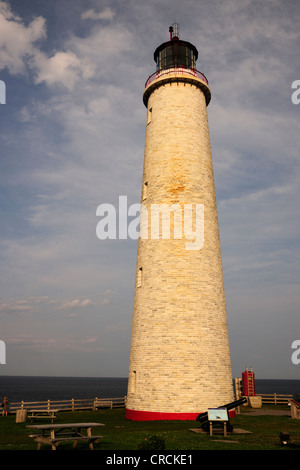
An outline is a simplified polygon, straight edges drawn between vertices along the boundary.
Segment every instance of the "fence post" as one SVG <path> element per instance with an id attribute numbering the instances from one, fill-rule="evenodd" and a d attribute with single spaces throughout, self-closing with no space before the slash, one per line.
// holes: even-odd
<path id="1" fill-rule="evenodd" d="M 277 404 L 277 400 L 276 393 L 274 393 L 274 402 L 276 406 Z"/>
<path id="2" fill-rule="evenodd" d="M 73 397 L 72 400 L 72 411 L 75 411 L 75 402 Z"/>

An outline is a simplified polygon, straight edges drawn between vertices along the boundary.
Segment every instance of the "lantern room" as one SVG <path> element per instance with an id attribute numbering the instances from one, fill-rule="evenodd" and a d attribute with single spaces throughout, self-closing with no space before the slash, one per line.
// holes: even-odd
<path id="1" fill-rule="evenodd" d="M 179 39 L 179 25 L 175 23 L 169 28 L 170 36 L 170 40 L 158 46 L 154 53 L 154 60 L 156 64 L 157 71 L 168 68 L 172 67 L 179 67 L 195 69 L 198 56 L 198 52 L 195 46 L 188 42 Z"/>

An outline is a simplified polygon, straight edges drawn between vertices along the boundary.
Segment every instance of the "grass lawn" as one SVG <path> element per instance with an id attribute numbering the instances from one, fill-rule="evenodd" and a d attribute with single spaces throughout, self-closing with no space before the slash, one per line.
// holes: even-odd
<path id="1" fill-rule="evenodd" d="M 138 450 L 139 444 L 154 435 L 165 441 L 165 450 L 174 451 L 201 450 L 300 450 L 300 420 L 290 419 L 290 407 L 281 408 L 286 410 L 286 416 L 252 415 L 246 415 L 244 411 L 252 411 L 245 408 L 241 413 L 231 420 L 235 431 L 245 430 L 250 433 L 237 433 L 229 434 L 225 437 L 219 433 L 211 437 L 206 433 L 195 433 L 190 429 L 201 429 L 199 423 L 195 421 L 167 421 L 133 422 L 125 419 L 125 409 L 107 409 L 96 411 L 59 412 L 56 419 L 56 423 L 70 422 L 95 422 L 104 423 L 105 427 L 95 428 L 93 433 L 105 436 L 94 445 L 95 450 L 117 451 L 128 450 Z M 17 423 L 15 415 L 4 417 L 0 416 L 0 450 L 35 450 L 38 446 L 29 435 L 36 432 L 25 427 L 31 422 Z M 291 440 L 295 447 L 281 447 L 279 435 L 282 431 L 290 432 Z M 72 442 L 59 444 L 58 450 L 72 450 Z M 75 451 L 87 449 L 87 444 L 79 442 Z M 43 445 L 42 449 L 49 450 L 51 446 Z M 43 423 L 50 422 L 44 419 Z"/>

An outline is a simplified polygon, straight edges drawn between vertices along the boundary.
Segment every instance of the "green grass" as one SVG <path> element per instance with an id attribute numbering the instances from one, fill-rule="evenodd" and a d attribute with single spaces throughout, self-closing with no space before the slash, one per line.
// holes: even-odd
<path id="1" fill-rule="evenodd" d="M 193 450 L 288 450 L 300 449 L 300 420 L 290 419 L 290 409 L 286 407 L 286 416 L 263 416 L 245 415 L 245 409 L 231 421 L 235 429 L 249 430 L 250 434 L 231 434 L 226 437 L 217 434 L 210 437 L 208 433 L 193 433 L 190 429 L 201 428 L 197 421 L 165 421 L 133 422 L 125 419 L 125 409 L 75 412 L 59 412 L 56 419 L 56 423 L 69 422 L 95 422 L 104 423 L 105 427 L 95 429 L 93 433 L 105 436 L 94 446 L 94 450 L 137 450 L 140 443 L 155 435 L 165 441 L 165 449 L 170 451 Z M 34 432 L 25 426 L 31 423 L 15 423 L 15 415 L 5 417 L 0 416 L 0 450 L 35 450 L 37 446 L 33 439 L 28 436 Z M 299 445 L 299 447 L 281 447 L 279 436 L 281 431 L 289 431 L 291 438 L 291 442 Z M 72 450 L 72 443 L 59 444 L 58 450 Z M 87 443 L 78 443 L 77 450 L 87 450 Z M 49 446 L 43 445 L 41 449 L 50 450 Z"/>

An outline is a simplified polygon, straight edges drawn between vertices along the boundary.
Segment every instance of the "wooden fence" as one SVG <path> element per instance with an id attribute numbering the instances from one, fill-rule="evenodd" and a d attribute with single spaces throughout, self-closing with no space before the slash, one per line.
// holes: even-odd
<path id="1" fill-rule="evenodd" d="M 90 399 L 80 399 L 58 400 L 60 401 L 51 400 L 36 402 L 27 402 L 23 401 L 10 403 L 9 409 L 10 413 L 16 413 L 16 411 L 21 409 L 26 410 L 34 409 L 37 410 L 46 410 L 57 409 L 61 411 L 67 411 L 92 410 L 96 410 L 102 408 L 108 408 L 112 409 L 118 407 L 125 407 L 126 397 L 114 398 L 96 398 Z"/>
<path id="2" fill-rule="evenodd" d="M 261 394 L 259 393 L 256 395 L 262 398 L 262 405 L 265 404 L 285 405 L 289 405 L 289 400 L 293 398 L 293 395 L 283 394 L 276 394 L 278 393 L 270 394 Z M 241 394 L 239 395 L 235 395 L 236 400 L 241 398 L 244 396 Z"/>
<path id="3" fill-rule="evenodd" d="M 96 410 L 102 408 L 108 408 L 112 409 L 118 407 L 125 407 L 126 401 L 126 395 L 125 397 L 115 398 L 104 398 L 82 399 L 74 399 L 55 401 L 51 400 L 36 402 L 27 402 L 23 401 L 10 403 L 10 413 L 16 413 L 17 410 L 21 409 L 28 410 L 32 409 L 45 410 L 58 409 L 62 411 Z M 293 398 L 293 395 L 278 394 L 274 393 L 275 394 L 257 394 L 262 397 L 262 404 L 288 405 L 289 399 Z"/>
<path id="4" fill-rule="evenodd" d="M 288 401 L 293 398 L 293 395 L 289 395 L 281 394 L 273 393 L 275 394 L 257 394 L 262 397 L 262 404 L 267 404 L 284 405 L 288 405 Z"/>

